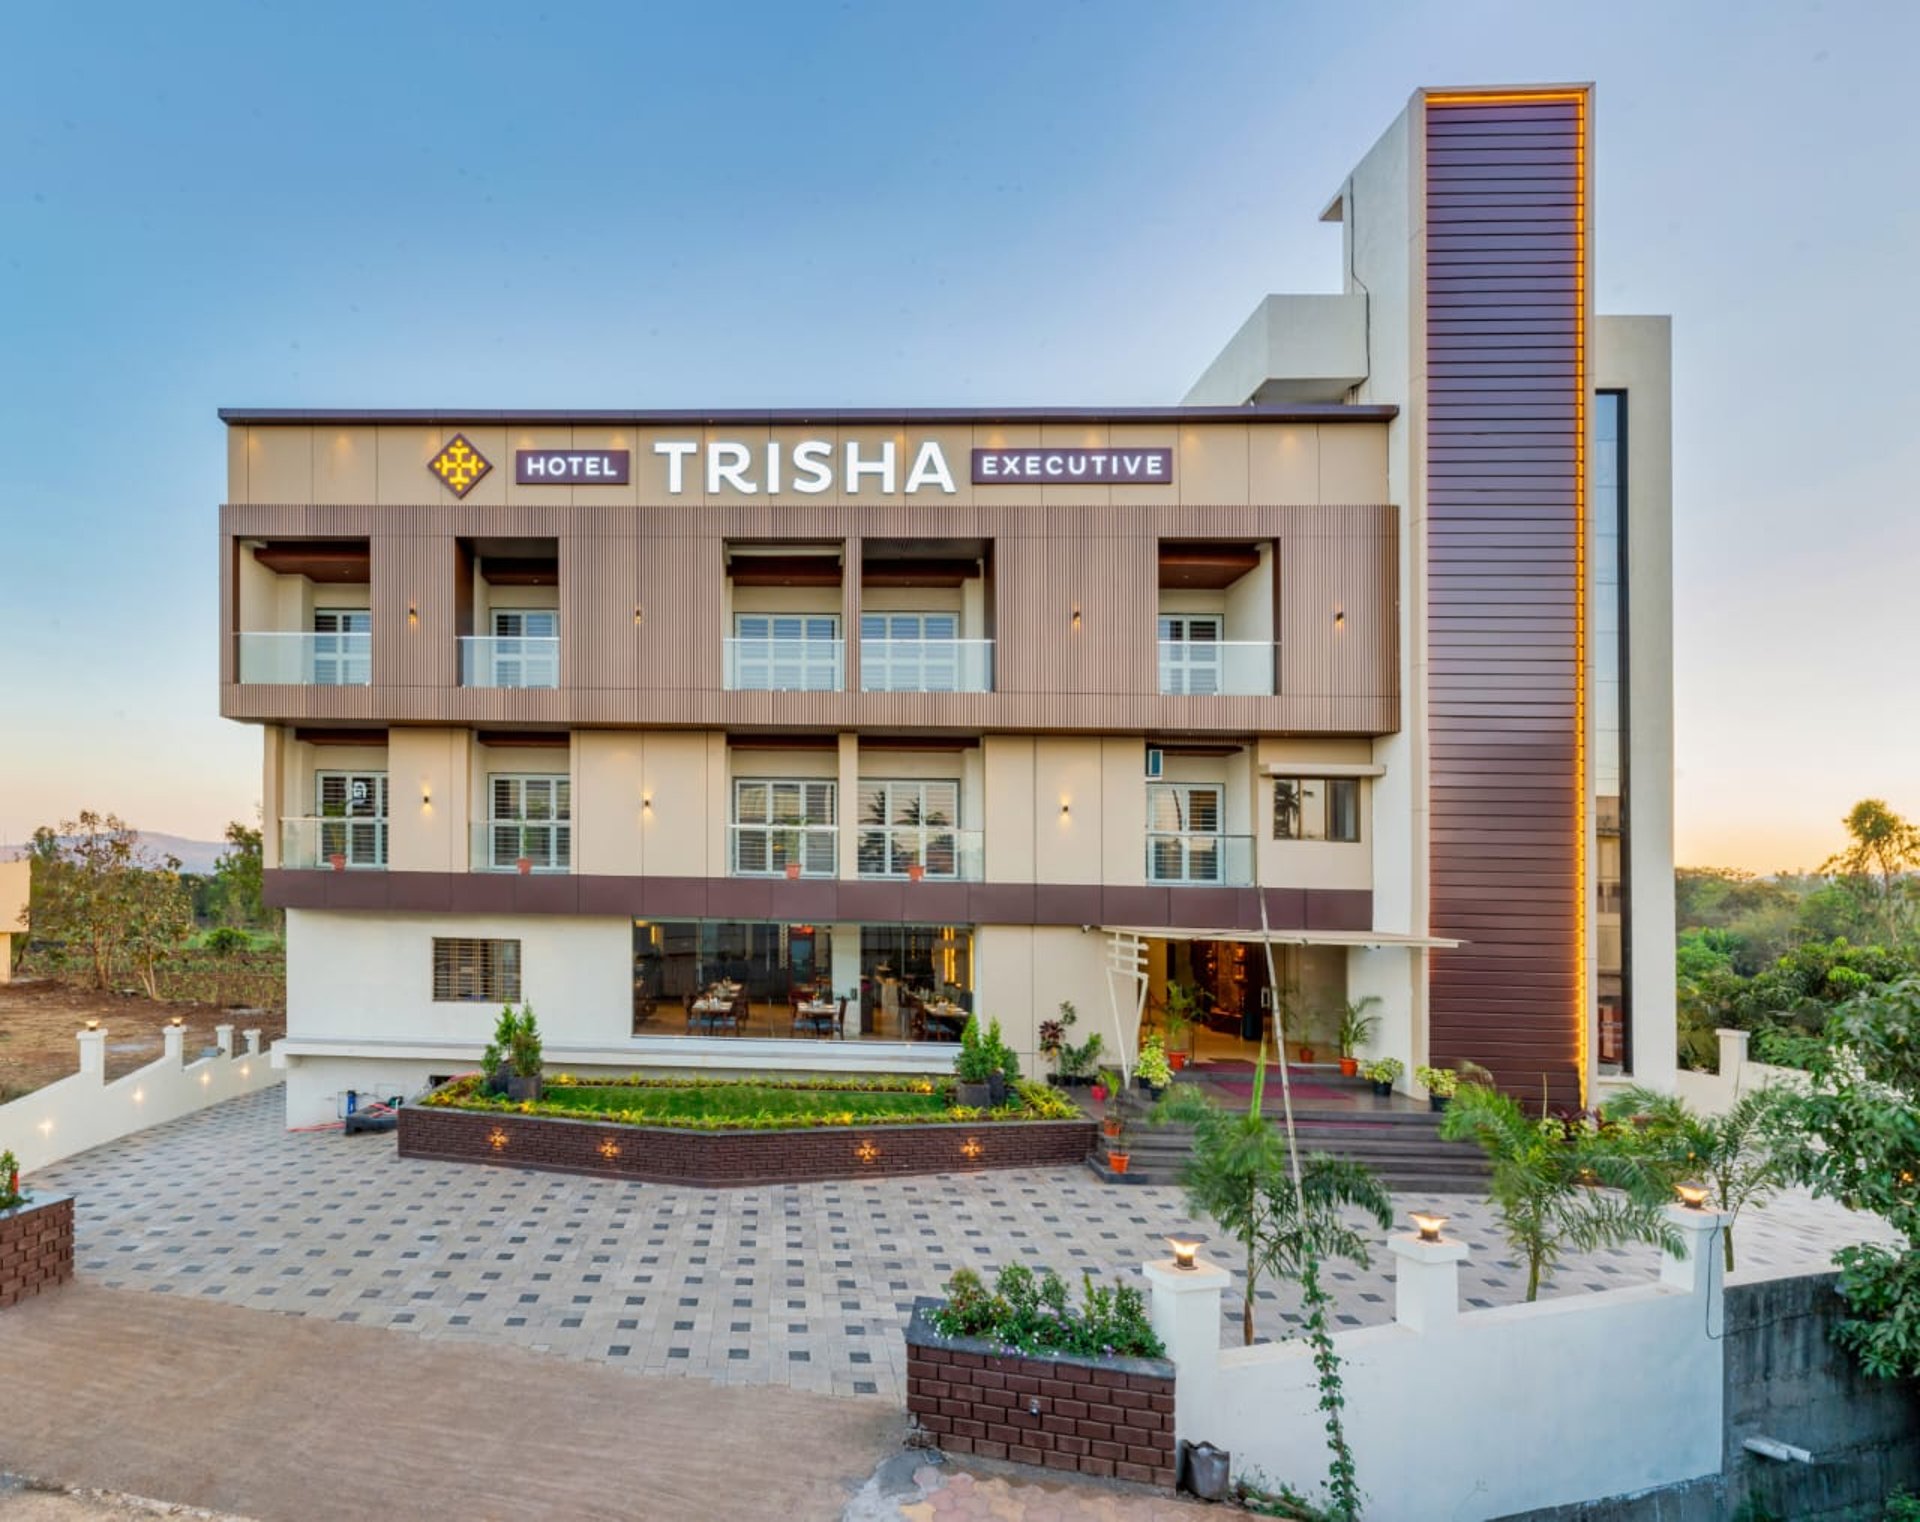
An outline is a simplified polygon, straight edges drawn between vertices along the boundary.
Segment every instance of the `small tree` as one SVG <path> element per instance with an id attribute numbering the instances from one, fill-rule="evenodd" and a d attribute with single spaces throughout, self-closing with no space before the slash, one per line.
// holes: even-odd
<path id="1" fill-rule="evenodd" d="M 1506 1238 L 1528 1265 L 1527 1301 L 1536 1301 L 1542 1276 L 1553 1271 L 1567 1252 L 1587 1252 L 1629 1241 L 1647 1241 L 1678 1257 L 1685 1250 L 1679 1234 L 1661 1212 L 1671 1196 L 1665 1169 L 1625 1128 L 1594 1127 L 1583 1117 L 1530 1119 L 1513 1097 L 1482 1084 L 1461 1084 L 1440 1124 L 1443 1138 L 1477 1141 L 1492 1164 L 1490 1198 L 1500 1215 Z"/>
<path id="2" fill-rule="evenodd" d="M 1849 1315 L 1839 1323 L 1835 1336 L 1873 1375 L 1892 1378 L 1920 1376 L 1920 1040 L 1920 977 L 1909 977 L 1839 1005 L 1821 1037 L 1790 1038 L 1793 1059 L 1811 1075 L 1808 1092 L 1794 1099 L 1794 1114 L 1806 1142 L 1800 1171 L 1817 1192 L 1878 1215 L 1904 1239 L 1901 1246 L 1868 1245 L 1845 1248 L 1835 1255 Z"/>
<path id="3" fill-rule="evenodd" d="M 1889 808 L 1883 799 L 1865 799 L 1855 804 L 1843 821 L 1851 843 L 1824 863 L 1821 870 L 1838 875 L 1843 885 L 1869 904 L 1890 945 L 1899 941 L 1912 904 L 1912 876 L 1920 866 L 1920 830 Z"/>
<path id="4" fill-rule="evenodd" d="M 114 969 L 128 935 L 129 917 L 142 887 L 138 877 L 153 864 L 140 852 L 137 833 L 116 816 L 82 810 L 77 819 L 36 830 L 31 854 L 33 875 L 31 917 L 38 935 L 84 949 L 95 988 L 110 988 Z"/>
<path id="5" fill-rule="evenodd" d="M 180 948 L 192 931 L 191 894 L 179 871 L 181 863 L 177 857 L 167 856 L 156 865 L 128 873 L 122 886 L 124 946 L 147 998 L 160 999 L 158 977 L 160 965 Z"/>
<path id="6" fill-rule="evenodd" d="M 1607 1120 L 1638 1126 L 1653 1157 L 1666 1165 L 1671 1184 L 1697 1179 L 1708 1191 L 1713 1207 L 1729 1216 L 1723 1232 L 1724 1266 L 1729 1273 L 1735 1268 L 1734 1226 L 1742 1209 L 1750 1204 L 1762 1209 L 1765 1199 L 1792 1181 L 1797 1159 L 1792 1122 L 1795 1095 L 1784 1087 L 1768 1086 L 1743 1094 L 1729 1110 L 1719 1115 L 1699 1115 L 1676 1097 L 1636 1086 L 1620 1093 L 1604 1107 Z"/>
<path id="7" fill-rule="evenodd" d="M 263 896 L 263 831 L 234 820 L 227 825 L 224 837 L 230 848 L 216 860 L 214 871 L 219 893 L 220 909 L 226 924 L 260 928 L 269 922 Z"/>

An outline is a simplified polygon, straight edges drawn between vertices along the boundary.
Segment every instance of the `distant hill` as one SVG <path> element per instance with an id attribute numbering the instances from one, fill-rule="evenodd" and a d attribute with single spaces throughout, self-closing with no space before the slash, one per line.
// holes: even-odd
<path id="1" fill-rule="evenodd" d="M 211 874 L 219 857 L 227 852 L 226 842 L 203 841 L 160 832 L 139 831 L 140 844 L 147 853 L 156 856 L 174 856 L 180 859 L 182 872 L 197 875 Z M 14 859 L 25 855 L 28 851 L 24 842 L 0 846 L 0 860 Z"/>

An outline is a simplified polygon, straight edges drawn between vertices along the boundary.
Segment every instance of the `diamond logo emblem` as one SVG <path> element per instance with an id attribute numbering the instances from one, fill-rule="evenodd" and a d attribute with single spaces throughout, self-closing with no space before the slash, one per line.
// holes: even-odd
<path id="1" fill-rule="evenodd" d="M 429 468 L 458 498 L 464 498 L 493 467 L 463 435 L 456 434 L 429 463 Z"/>

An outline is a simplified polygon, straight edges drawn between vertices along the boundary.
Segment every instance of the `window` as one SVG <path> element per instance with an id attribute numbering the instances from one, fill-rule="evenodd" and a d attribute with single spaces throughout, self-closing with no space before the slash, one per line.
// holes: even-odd
<path id="1" fill-rule="evenodd" d="M 955 827 L 958 815 L 959 783 L 955 781 L 860 781 L 859 790 L 858 873 L 864 877 L 907 877 L 917 865 L 927 877 L 956 878 L 959 868 Z"/>
<path id="2" fill-rule="evenodd" d="M 1222 790 L 1219 785 L 1157 783 L 1148 786 L 1147 876 L 1150 883 L 1218 883 L 1223 879 Z"/>
<path id="3" fill-rule="evenodd" d="M 734 788 L 733 871 L 735 875 L 779 875 L 796 865 L 805 876 L 837 876 L 836 782 L 824 780 L 736 779 Z"/>
<path id="4" fill-rule="evenodd" d="M 436 937 L 433 941 L 433 1001 L 507 1003 L 521 999 L 520 940 L 453 939 Z"/>
<path id="5" fill-rule="evenodd" d="M 1274 784 L 1273 838 L 1280 840 L 1312 840 L 1351 843 L 1361 840 L 1359 778 L 1277 778 Z"/>
<path id="6" fill-rule="evenodd" d="M 1170 694 L 1215 694 L 1221 691 L 1221 674 L 1223 619 L 1218 615 L 1162 615 L 1159 619 L 1160 692 Z"/>
<path id="7" fill-rule="evenodd" d="M 564 775 L 494 775 L 490 776 L 489 869 L 514 870 L 520 858 L 528 860 L 535 871 L 569 871 L 571 866 L 570 779 Z"/>
<path id="8" fill-rule="evenodd" d="M 959 690 L 958 614 L 950 613 L 880 613 L 861 615 L 861 684 L 866 691 L 946 692 Z"/>
<path id="9" fill-rule="evenodd" d="M 313 685 L 365 685 L 371 682 L 371 612 L 363 609 L 315 609 L 313 616 Z"/>
<path id="10" fill-rule="evenodd" d="M 323 861 L 342 855 L 350 867 L 384 867 L 387 862 L 387 775 L 382 772 L 321 772 L 316 774 L 316 814 L 321 819 L 319 856 Z"/>
<path id="11" fill-rule="evenodd" d="M 1596 931 L 1595 989 L 1598 1002 L 1597 1059 L 1605 1072 L 1631 1072 L 1632 909 L 1629 878 L 1631 865 L 1630 728 L 1627 477 L 1628 393 L 1602 390 L 1595 396 L 1595 438 L 1589 535 L 1593 600 L 1591 661 L 1594 729 L 1592 761 L 1597 847 L 1594 868 Z"/>
<path id="12" fill-rule="evenodd" d="M 772 615 L 736 614 L 731 687 L 737 690 L 784 691 L 832 691 L 840 688 L 840 618 L 830 615 Z"/>
<path id="13" fill-rule="evenodd" d="M 552 688 L 558 686 L 558 613 L 554 610 L 529 610 L 495 609 L 491 616 L 492 633 L 491 686 L 502 688 Z"/>

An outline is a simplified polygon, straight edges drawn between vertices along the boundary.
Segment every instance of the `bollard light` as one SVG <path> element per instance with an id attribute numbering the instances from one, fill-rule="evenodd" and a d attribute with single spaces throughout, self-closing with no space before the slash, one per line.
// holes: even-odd
<path id="1" fill-rule="evenodd" d="M 100 1020 L 96 1017 L 90 1017 L 85 1022 L 85 1029 L 89 1031 L 95 1031 L 99 1029 L 100 1025 Z"/>
<path id="2" fill-rule="evenodd" d="M 1208 1239 L 1203 1236 L 1187 1234 L 1173 1234 L 1166 1238 L 1173 1254 L 1175 1268 L 1184 1271 L 1194 1271 L 1197 1266 L 1197 1250 Z"/>
<path id="3" fill-rule="evenodd" d="M 1418 1230 L 1420 1241 L 1434 1243 L 1441 1241 L 1441 1231 L 1450 1218 L 1444 1215 L 1415 1211 L 1410 1213 L 1410 1218 Z"/>
<path id="4" fill-rule="evenodd" d="M 1684 1207 L 1690 1210 L 1699 1211 L 1704 1210 L 1709 1192 L 1705 1186 L 1689 1183 L 1682 1183 L 1675 1186 L 1676 1194 Z"/>

